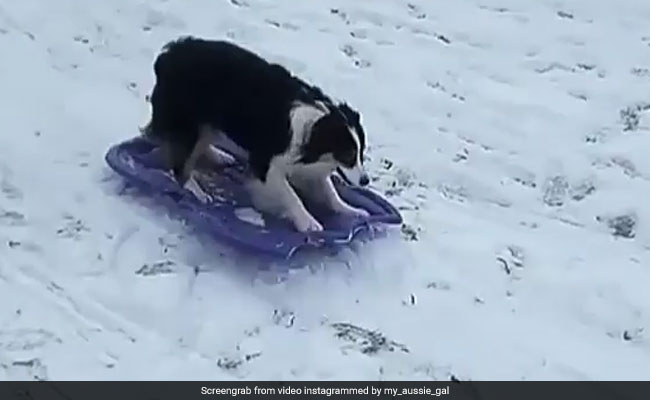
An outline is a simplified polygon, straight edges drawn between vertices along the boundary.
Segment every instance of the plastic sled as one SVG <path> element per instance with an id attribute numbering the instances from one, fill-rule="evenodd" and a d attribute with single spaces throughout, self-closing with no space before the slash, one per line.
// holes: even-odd
<path id="1" fill-rule="evenodd" d="M 242 184 L 245 178 L 244 164 L 240 162 L 226 167 L 200 170 L 199 181 L 214 201 L 206 204 L 201 202 L 188 190 L 181 187 L 172 177 L 170 173 L 161 169 L 155 155 L 156 146 L 145 139 L 139 137 L 111 147 L 105 157 L 107 164 L 128 182 L 161 201 L 167 207 L 176 212 L 192 226 L 214 238 L 252 255 L 267 256 L 276 259 L 289 259 L 301 249 L 327 248 L 334 249 L 347 245 L 357 238 L 372 238 L 374 228 L 382 224 L 400 224 L 402 219 L 397 209 L 370 189 L 348 186 L 338 179 L 334 179 L 335 187 L 344 201 L 353 206 L 365 209 L 371 214 L 368 218 L 352 218 L 321 211 L 305 205 L 324 227 L 322 232 L 299 233 L 289 221 L 260 213 L 253 208 L 249 197 Z"/>

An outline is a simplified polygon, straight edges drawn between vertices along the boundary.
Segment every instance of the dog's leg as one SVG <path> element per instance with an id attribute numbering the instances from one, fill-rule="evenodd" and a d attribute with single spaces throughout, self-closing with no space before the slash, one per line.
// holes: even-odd
<path id="1" fill-rule="evenodd" d="M 237 164 L 237 158 L 236 160 L 237 153 L 231 153 L 233 149 L 223 145 L 238 146 L 221 131 L 215 128 L 212 132 L 212 140 L 206 148 L 204 155 L 205 159 L 216 167 L 225 167 Z M 215 144 L 216 139 L 220 145 L 226 149 L 223 150 Z"/>
<path id="2" fill-rule="evenodd" d="M 204 155 L 209 162 L 218 167 L 235 165 L 236 161 L 234 157 L 226 152 L 210 144 L 206 149 Z"/>
<path id="3" fill-rule="evenodd" d="M 322 231 L 323 227 L 307 210 L 299 197 L 290 184 L 286 177 L 275 177 L 268 182 L 268 185 L 272 186 L 272 191 L 277 193 L 278 197 L 283 204 L 284 212 L 284 216 L 290 219 L 294 224 L 297 230 L 301 232 L 314 231 Z"/>
<path id="4" fill-rule="evenodd" d="M 176 178 L 183 187 L 191 192 L 203 203 L 208 203 L 212 201 L 211 196 L 202 189 L 195 177 L 195 170 L 198 160 L 201 155 L 206 153 L 206 150 L 212 140 L 212 130 L 206 126 L 201 126 L 197 140 L 185 161 L 180 169 L 177 166 L 174 171 Z"/>
<path id="5" fill-rule="evenodd" d="M 312 201 L 319 203 L 323 205 L 335 213 L 352 216 L 367 217 L 370 215 L 366 210 L 354 207 L 346 203 L 340 196 L 336 190 L 330 176 L 328 175 L 317 177 L 307 177 L 303 176 L 295 180 L 302 196 L 307 198 Z"/>
<path id="6" fill-rule="evenodd" d="M 348 215 L 364 217 L 369 217 L 370 215 L 366 210 L 354 207 L 346 203 L 340 196 L 336 190 L 330 176 L 328 176 L 321 180 L 319 185 L 321 193 L 329 208 L 333 211 L 337 213 Z"/>
<path id="7" fill-rule="evenodd" d="M 277 166 L 272 163 L 267 173 L 265 182 L 255 179 L 249 184 L 249 188 L 254 205 L 259 209 L 289 219 L 299 232 L 318 231 L 322 231 L 323 227 L 307 210 L 296 192 L 291 186 L 283 169 Z"/>
<path id="8" fill-rule="evenodd" d="M 212 197 L 207 193 L 204 190 L 200 185 L 192 172 L 189 178 L 188 178 L 183 187 L 191 192 L 202 204 L 207 204 L 213 201 Z"/>

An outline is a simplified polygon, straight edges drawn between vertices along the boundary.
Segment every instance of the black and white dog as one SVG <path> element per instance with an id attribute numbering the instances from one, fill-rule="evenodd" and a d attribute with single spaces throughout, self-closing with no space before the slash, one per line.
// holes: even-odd
<path id="1" fill-rule="evenodd" d="M 252 52 L 229 42 L 185 37 L 167 44 L 155 60 L 154 69 L 156 80 L 151 96 L 152 114 L 150 122 L 142 131 L 145 136 L 159 143 L 166 164 L 178 182 L 205 202 L 211 200 L 192 175 L 199 157 L 206 156 L 220 164 L 228 159 L 212 145 L 217 137 L 225 138 L 247 157 L 252 178 L 247 185 L 256 208 L 291 220 L 300 232 L 323 230 L 322 226 L 306 209 L 301 199 L 318 202 L 334 212 L 367 217 L 367 212 L 348 205 L 340 198 L 331 181 L 331 175 L 337 170 L 349 184 L 365 186 L 370 181 L 362 166 L 366 139 L 359 113 L 344 103 L 335 103 L 318 88 L 299 79 L 282 66 L 270 63 Z"/>

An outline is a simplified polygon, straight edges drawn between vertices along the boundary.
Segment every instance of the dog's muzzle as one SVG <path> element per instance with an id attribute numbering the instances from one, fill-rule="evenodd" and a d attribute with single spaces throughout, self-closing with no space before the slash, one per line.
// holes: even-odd
<path id="1" fill-rule="evenodd" d="M 366 172 L 361 169 L 357 167 L 350 169 L 338 167 L 337 170 L 339 174 L 346 183 L 353 186 L 367 186 L 370 182 L 369 176 Z"/>

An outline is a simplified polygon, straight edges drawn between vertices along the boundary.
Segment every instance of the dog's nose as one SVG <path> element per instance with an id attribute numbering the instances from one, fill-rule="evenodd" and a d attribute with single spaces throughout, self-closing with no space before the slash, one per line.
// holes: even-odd
<path id="1" fill-rule="evenodd" d="M 360 177 L 359 182 L 360 186 L 366 186 L 370 183 L 370 179 L 368 175 L 366 174 L 364 174 Z"/>

